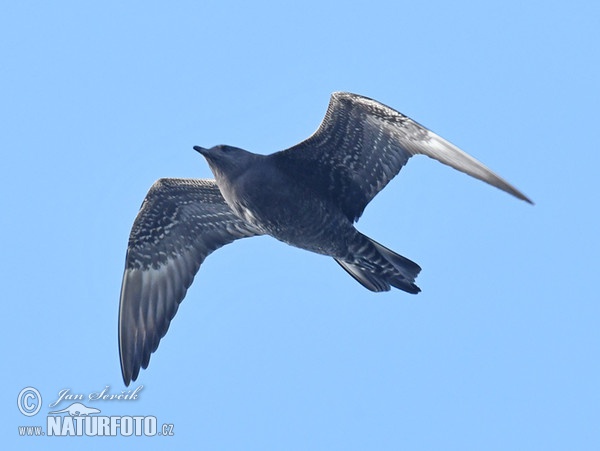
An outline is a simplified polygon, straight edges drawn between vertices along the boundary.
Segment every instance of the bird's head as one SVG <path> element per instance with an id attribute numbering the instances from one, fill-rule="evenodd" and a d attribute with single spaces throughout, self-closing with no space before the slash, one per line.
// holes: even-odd
<path id="1" fill-rule="evenodd" d="M 237 177 L 245 170 L 256 155 L 253 154 L 243 149 L 226 145 L 218 145 L 210 148 L 205 148 L 198 146 L 194 146 L 194 149 L 204 156 L 217 180 L 224 178 L 231 180 Z"/>

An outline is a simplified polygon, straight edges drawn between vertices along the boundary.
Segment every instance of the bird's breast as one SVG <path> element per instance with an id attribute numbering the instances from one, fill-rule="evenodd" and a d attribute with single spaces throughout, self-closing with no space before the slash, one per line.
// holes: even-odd
<path id="1" fill-rule="evenodd" d="M 255 174 L 249 172 L 222 191 L 223 196 L 236 215 L 262 232 L 291 245 L 316 252 L 331 255 L 334 247 L 345 247 L 340 230 L 353 229 L 352 225 L 338 207 L 315 193 L 307 186 L 285 177 L 276 172 Z"/>

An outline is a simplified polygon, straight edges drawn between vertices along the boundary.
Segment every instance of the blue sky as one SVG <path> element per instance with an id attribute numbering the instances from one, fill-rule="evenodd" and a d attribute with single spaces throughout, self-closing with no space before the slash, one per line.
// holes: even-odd
<path id="1" fill-rule="evenodd" d="M 0 105 L 3 194 L 0 198 L 4 326 L 4 368 L 1 393 L 2 441 L 11 449 L 129 449 L 132 445 L 151 450 L 168 446 L 202 449 L 489 449 L 597 449 L 600 444 L 598 253 L 598 131 L 600 9 L 596 2 L 506 2 L 304 2 L 294 5 L 261 2 L 11 2 L 0 7 L 1 100 Z M 117 347 L 118 300 L 129 228 L 150 185 L 160 177 L 212 177 L 206 163 L 191 147 L 227 143 L 265 154 L 288 147 L 311 135 L 323 118 L 331 91 L 349 90 L 378 99 L 417 120 L 487 164 L 537 202 L 534 207 L 428 159 L 416 157 L 367 208 L 357 228 L 424 267 L 417 281 L 423 292 L 416 297 L 397 291 L 374 295 L 361 287 L 330 259 L 295 249 L 266 237 L 239 241 L 208 257 L 149 367 L 131 387 L 144 386 L 137 401 L 85 401 L 106 415 L 150 415 L 175 426 L 173 437 L 18 437 L 18 426 L 41 425 L 61 389 L 77 394 L 123 390 Z M 24 387 L 36 387 L 43 399 L 39 415 L 24 417 L 14 403 Z"/>

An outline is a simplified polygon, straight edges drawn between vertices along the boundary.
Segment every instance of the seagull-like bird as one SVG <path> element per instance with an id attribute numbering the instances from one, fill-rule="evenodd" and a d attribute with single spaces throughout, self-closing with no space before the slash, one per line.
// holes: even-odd
<path id="1" fill-rule="evenodd" d="M 222 144 L 209 149 L 194 147 L 207 161 L 216 179 L 159 179 L 150 189 L 135 220 L 129 239 L 120 300 L 119 325 L 119 340 L 122 374 L 126 385 L 137 378 L 141 368 L 147 368 L 151 355 L 157 348 L 204 259 L 213 251 L 237 239 L 266 234 L 290 245 L 332 257 L 355 279 L 366 288 L 374 292 L 388 291 L 392 287 L 414 294 L 420 292 L 414 282 L 421 269 L 416 263 L 394 252 L 359 232 L 354 225 L 374 196 L 385 187 L 413 155 L 425 155 L 490 184 L 532 204 L 527 197 L 475 159 L 406 116 L 372 99 L 349 93 L 337 92 L 332 95 L 324 120 L 312 136 L 291 148 L 269 155 L 260 155 Z"/>

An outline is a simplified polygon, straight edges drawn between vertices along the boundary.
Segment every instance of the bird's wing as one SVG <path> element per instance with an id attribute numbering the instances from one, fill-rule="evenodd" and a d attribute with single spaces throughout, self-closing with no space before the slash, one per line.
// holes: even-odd
<path id="1" fill-rule="evenodd" d="M 120 300 L 119 323 L 119 343 L 122 374 L 126 385 L 137 378 L 140 367 L 147 368 L 151 354 L 157 349 L 160 340 L 167 332 L 169 325 L 203 261 L 211 252 L 237 239 L 260 234 L 234 214 L 224 200 L 214 180 L 172 179 L 160 179 L 150 189 L 134 222 L 129 240 Z"/>
<path id="2" fill-rule="evenodd" d="M 369 202 L 400 170 L 412 155 L 423 154 L 501 189 L 521 199 L 531 203 L 527 197 L 478 161 L 455 146 L 406 116 L 372 99 L 349 93 L 336 92 L 332 95 L 324 120 L 312 136 L 297 145 L 273 155 L 277 165 L 292 176 L 300 178 L 341 206 L 345 214 L 352 220 L 358 219 Z"/>

